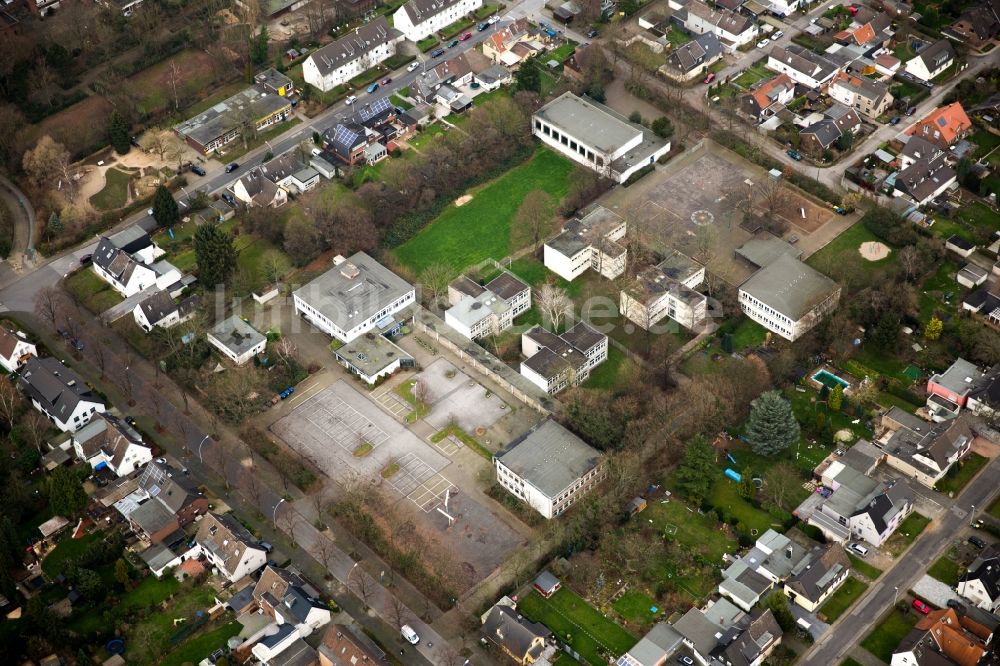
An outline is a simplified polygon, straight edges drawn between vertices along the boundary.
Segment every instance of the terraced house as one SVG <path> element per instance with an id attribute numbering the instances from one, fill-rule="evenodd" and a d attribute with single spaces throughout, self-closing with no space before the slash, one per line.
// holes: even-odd
<path id="1" fill-rule="evenodd" d="M 483 5 L 483 0 L 409 0 L 393 14 L 393 23 L 395 28 L 403 33 L 407 39 L 417 42 L 446 27 L 474 11 Z"/>
<path id="2" fill-rule="evenodd" d="M 389 25 L 384 15 L 379 17 L 359 27 L 353 32 L 313 52 L 303 63 L 303 77 L 306 82 L 325 92 L 347 82 L 396 54 L 397 44 L 403 40 L 403 33 Z"/>
<path id="3" fill-rule="evenodd" d="M 876 118 L 884 114 L 892 104 L 893 98 L 889 92 L 886 84 L 863 77 L 854 76 L 845 72 L 838 72 L 830 82 L 827 91 L 831 98 L 871 118 Z"/>

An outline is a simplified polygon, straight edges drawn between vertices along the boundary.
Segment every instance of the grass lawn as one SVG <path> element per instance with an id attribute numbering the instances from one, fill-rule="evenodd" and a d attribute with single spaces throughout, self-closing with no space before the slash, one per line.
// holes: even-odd
<path id="1" fill-rule="evenodd" d="M 745 89 L 748 89 L 755 84 L 773 77 L 775 73 L 767 69 L 762 62 L 753 65 L 747 69 L 734 79 L 731 82 Z"/>
<path id="2" fill-rule="evenodd" d="M 421 52 L 426 52 L 437 46 L 440 42 L 435 36 L 431 35 L 424 39 L 417 42 L 417 46 Z"/>
<path id="3" fill-rule="evenodd" d="M 692 37 L 677 27 L 672 25 L 671 26 L 665 37 L 670 44 L 675 47 L 680 46 L 692 40 Z"/>
<path id="4" fill-rule="evenodd" d="M 394 94 L 390 96 L 390 102 L 393 106 L 398 107 L 404 110 L 408 110 L 413 108 L 413 105 L 397 95 Z"/>
<path id="5" fill-rule="evenodd" d="M 234 161 L 240 158 L 248 152 L 279 136 L 302 122 L 300 118 L 296 117 L 291 117 L 293 118 L 277 124 L 264 132 L 260 132 L 252 139 L 248 141 L 245 148 L 242 139 L 237 139 L 230 143 L 230 149 L 226 150 L 223 157 L 227 161 Z"/>
<path id="6" fill-rule="evenodd" d="M 548 53 L 545 57 L 546 61 L 551 60 L 555 60 L 560 63 L 562 63 L 572 55 L 576 49 L 576 42 L 568 41 Z"/>
<path id="7" fill-rule="evenodd" d="M 647 595 L 639 591 L 633 590 L 627 590 L 618 600 L 614 602 L 613 607 L 618 614 L 627 621 L 639 624 L 646 624 L 652 621 L 656 616 L 650 609 L 655 605 L 654 600 Z"/>
<path id="8" fill-rule="evenodd" d="M 578 662 L 571 656 L 564 652 L 561 651 L 557 653 L 557 657 L 553 663 L 553 666 L 579 666 L 579 662 Z"/>
<path id="9" fill-rule="evenodd" d="M 444 134 L 448 128 L 441 123 L 434 123 L 421 130 L 417 136 L 412 140 L 408 141 L 410 145 L 418 150 L 434 139 L 437 135 Z"/>
<path id="10" fill-rule="evenodd" d="M 197 263 L 196 253 L 192 248 L 176 255 L 171 259 L 171 263 L 179 270 L 182 272 L 188 272 L 194 269 Z"/>
<path id="11" fill-rule="evenodd" d="M 900 524 L 896 531 L 885 544 L 885 550 L 891 553 L 895 557 L 902 553 L 930 523 L 930 519 L 914 511 Z"/>
<path id="12" fill-rule="evenodd" d="M 981 202 L 976 202 L 960 209 L 957 214 L 958 218 L 969 225 L 986 227 L 995 230 L 1000 230 L 1000 214 L 996 213 L 985 204 Z M 999 140 L 1000 137 L 994 137 Z"/>
<path id="13" fill-rule="evenodd" d="M 994 517 L 1000 519 L 1000 498 L 999 498 L 991 504 L 988 510 L 989 514 Z"/>
<path id="14" fill-rule="evenodd" d="M 116 168 L 110 168 L 105 171 L 105 186 L 98 192 L 90 197 L 90 202 L 97 210 L 114 210 L 124 207 L 128 198 L 128 187 L 131 179 L 130 175 Z"/>
<path id="15" fill-rule="evenodd" d="M 413 423 L 422 418 L 429 412 L 429 406 L 415 397 L 413 393 L 413 388 L 415 384 L 415 380 L 402 383 L 394 389 L 394 392 L 402 398 L 413 407 L 413 411 L 408 414 L 406 418 L 406 423 Z"/>
<path id="16" fill-rule="evenodd" d="M 832 623 L 844 613 L 862 593 L 867 588 L 866 584 L 858 580 L 850 575 L 819 610 L 826 617 L 826 621 Z"/>
<path id="17" fill-rule="evenodd" d="M 119 303 L 124 299 L 105 282 L 98 277 L 91 269 L 85 268 L 78 271 L 65 280 L 65 287 L 90 313 L 99 314 Z"/>
<path id="18" fill-rule="evenodd" d="M 765 511 L 756 508 L 738 494 L 738 483 L 722 476 L 723 469 L 719 468 L 720 475 L 707 499 L 712 506 L 726 514 L 733 516 L 748 530 L 756 529 L 758 534 L 761 534 L 771 527 L 781 531 L 781 522 Z"/>
<path id="19" fill-rule="evenodd" d="M 56 547 L 42 562 L 42 569 L 46 575 L 52 578 L 58 575 L 66 561 L 77 558 L 93 544 L 101 540 L 101 532 L 95 532 L 86 535 L 79 539 L 74 539 L 67 537 L 60 541 Z"/>
<path id="20" fill-rule="evenodd" d="M 767 329 L 749 318 L 745 316 L 739 319 L 732 332 L 733 350 L 738 352 L 751 347 L 757 347 L 764 343 L 767 333 Z"/>
<path id="21" fill-rule="evenodd" d="M 627 359 L 626 354 L 613 345 L 608 345 L 608 358 L 600 365 L 592 371 L 590 376 L 583 385 L 584 388 L 611 390 L 615 389 L 618 385 L 621 368 Z"/>
<path id="22" fill-rule="evenodd" d="M 856 570 L 873 581 L 881 575 L 882 570 L 853 555 L 848 554 L 852 568 Z"/>
<path id="23" fill-rule="evenodd" d="M 864 666 L 852 658 L 847 658 L 841 662 L 839 666 Z"/>
<path id="24" fill-rule="evenodd" d="M 865 241 L 881 241 L 858 221 L 842 233 L 828 245 L 812 255 L 806 260 L 807 264 L 839 281 L 843 281 L 843 277 L 852 277 L 857 273 L 865 278 L 864 282 L 855 279 L 851 281 L 861 286 L 874 284 L 883 278 L 887 268 L 896 261 L 897 253 L 893 248 L 888 257 L 877 261 L 867 261 L 860 256 L 859 247 Z"/>
<path id="25" fill-rule="evenodd" d="M 934 578 L 946 584 L 950 587 L 956 586 L 963 571 L 959 565 L 945 556 L 939 559 L 928 569 L 927 573 Z"/>
<path id="26" fill-rule="evenodd" d="M 1000 136 L 994 134 L 985 130 L 978 130 L 968 139 L 977 145 L 977 149 L 975 152 L 975 157 L 980 158 L 984 156 L 1000 144 Z"/>
<path id="27" fill-rule="evenodd" d="M 265 274 L 263 261 L 266 255 L 273 251 L 284 255 L 284 252 L 264 239 L 246 235 L 240 235 L 235 239 L 235 244 L 238 251 L 237 264 L 238 269 L 247 270 L 252 277 L 249 285 L 250 289 L 255 291 L 267 284 L 267 278 Z M 286 266 L 293 267 L 293 262 L 285 254 Z"/>
<path id="28" fill-rule="evenodd" d="M 651 521 L 650 526 L 659 532 L 668 534 L 674 541 L 687 550 L 700 554 L 711 562 L 721 564 L 723 555 L 734 551 L 737 547 L 736 539 L 723 530 L 713 514 L 707 515 L 699 513 L 680 500 L 672 499 L 666 503 L 655 502 L 651 504 L 642 512 L 640 520 Z M 676 529 L 673 535 L 668 533 Z"/>
<path id="29" fill-rule="evenodd" d="M 474 198 L 461 207 L 450 206 L 418 235 L 395 250 L 396 258 L 418 273 L 429 265 L 439 262 L 452 267 L 456 275 L 463 268 L 491 257 L 499 259 L 508 255 L 511 250 L 510 229 L 511 221 L 527 193 L 536 189 L 546 191 L 556 203 L 567 193 L 568 177 L 574 168 L 571 162 L 546 148 L 539 148 L 528 162 L 513 169 L 490 183 L 469 192 Z"/>
<path id="30" fill-rule="evenodd" d="M 988 458 L 975 453 L 969 453 L 965 458 L 951 467 L 943 479 L 936 484 L 936 488 L 941 492 L 958 494 L 965 486 L 988 462 Z"/>
<path id="31" fill-rule="evenodd" d="M 456 425 L 449 425 L 429 438 L 434 443 L 438 443 L 448 436 L 451 435 L 459 439 L 462 443 L 487 460 L 492 462 L 493 453 L 490 451 L 477 440 Z"/>
<path id="32" fill-rule="evenodd" d="M 535 591 L 520 601 L 518 609 L 524 616 L 546 625 L 559 639 L 566 642 L 592 664 L 608 663 L 607 655 L 616 657 L 629 650 L 638 640 L 621 627 L 607 618 L 568 588 L 564 587 L 547 600 Z"/>
<path id="33" fill-rule="evenodd" d="M 198 635 L 182 644 L 180 648 L 166 655 L 161 662 L 161 666 L 180 666 L 186 663 L 197 663 L 219 648 L 225 648 L 227 640 L 241 631 L 242 625 L 237 622 L 231 622 L 220 627 Z"/>
<path id="34" fill-rule="evenodd" d="M 908 611 L 904 613 L 893 609 L 890 613 L 863 641 L 861 645 L 876 657 L 887 663 L 891 662 L 893 652 L 903 638 L 913 627 L 919 619 L 915 613 Z"/>

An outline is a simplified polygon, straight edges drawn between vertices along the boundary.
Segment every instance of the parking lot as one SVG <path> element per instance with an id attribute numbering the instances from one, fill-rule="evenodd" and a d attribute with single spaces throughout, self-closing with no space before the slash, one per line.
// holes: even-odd
<path id="1" fill-rule="evenodd" d="M 432 407 L 425 420 L 437 430 L 443 429 L 452 422 L 456 423 L 461 429 L 470 434 L 484 431 L 509 412 L 508 406 L 504 401 L 467 375 L 445 358 L 439 358 L 415 377 L 425 382 Z"/>

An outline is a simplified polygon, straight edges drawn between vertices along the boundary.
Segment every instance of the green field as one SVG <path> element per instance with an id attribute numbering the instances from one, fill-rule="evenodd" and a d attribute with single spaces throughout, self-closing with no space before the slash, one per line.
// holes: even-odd
<path id="1" fill-rule="evenodd" d="M 399 261 L 418 273 L 431 264 L 440 263 L 453 267 L 456 275 L 462 268 L 478 263 L 488 258 L 503 258 L 511 252 L 510 225 L 519 205 L 530 191 L 540 189 L 550 194 L 555 201 L 561 200 L 568 190 L 568 178 L 574 168 L 571 162 L 546 148 L 539 148 L 528 162 L 511 170 L 488 184 L 470 191 L 473 199 L 459 208 L 451 204 L 442 214 L 415 237 L 395 250 L 394 254 Z"/>
<path id="2" fill-rule="evenodd" d="M 180 648 L 166 655 L 159 663 L 163 666 L 179 666 L 190 663 L 198 663 L 218 648 L 226 648 L 226 643 L 229 638 L 239 633 L 242 628 L 241 624 L 237 622 L 231 622 L 220 627 L 198 635 L 182 644 Z"/>
<path id="3" fill-rule="evenodd" d="M 566 642 L 592 664 L 608 663 L 607 654 L 616 658 L 634 646 L 638 640 L 617 624 L 607 618 L 568 588 L 564 587 L 547 600 L 535 591 L 519 602 L 518 611 L 534 621 L 544 624 L 561 640 Z"/>
<path id="4" fill-rule="evenodd" d="M 53 578 L 60 573 L 64 564 L 69 560 L 77 558 L 93 544 L 100 541 L 102 535 L 99 531 L 86 535 L 79 539 L 73 539 L 66 535 L 42 562 L 42 569 L 48 577 Z"/>
<path id="5" fill-rule="evenodd" d="M 613 607 L 618 614 L 627 621 L 639 624 L 646 624 L 652 621 L 656 616 L 650 609 L 656 605 L 653 599 L 641 592 L 634 590 L 627 590 L 618 600 L 614 602 Z"/>
<path id="6" fill-rule="evenodd" d="M 970 452 L 966 457 L 951 467 L 944 477 L 935 485 L 940 492 L 959 494 L 965 486 L 990 460 L 986 457 Z"/>
<path id="7" fill-rule="evenodd" d="M 609 345 L 608 350 L 608 358 L 600 365 L 592 371 L 589 378 L 583 384 L 584 388 L 612 390 L 618 385 L 621 373 L 621 369 L 627 358 L 626 354 L 613 345 Z"/>
<path id="8" fill-rule="evenodd" d="M 896 259 L 897 253 L 893 248 L 888 257 L 877 261 L 867 261 L 859 254 L 859 247 L 865 241 L 881 241 L 865 227 L 861 222 L 857 222 L 841 234 L 829 244 L 812 255 L 806 260 L 807 264 L 840 282 L 847 281 L 860 287 L 875 283 L 882 279 Z"/>
<path id="9" fill-rule="evenodd" d="M 128 188 L 131 176 L 117 168 L 110 168 L 105 171 L 105 186 L 98 192 L 90 197 L 90 202 L 96 209 L 104 211 L 118 209 L 124 207 L 128 198 Z"/>
<path id="10" fill-rule="evenodd" d="M 685 550 L 702 555 L 707 560 L 714 563 L 722 563 L 722 555 L 734 552 L 737 547 L 736 538 L 721 530 L 714 512 L 703 514 L 696 511 L 680 500 L 672 499 L 666 503 L 654 502 L 642 513 L 640 518 L 657 531 L 665 534 Z"/>
<path id="11" fill-rule="evenodd" d="M 124 300 L 121 295 L 116 292 L 90 269 L 81 269 L 65 280 L 65 287 L 69 293 L 89 311 L 94 314 L 99 314 Z"/>
<path id="12" fill-rule="evenodd" d="M 884 549 L 895 557 L 907 549 L 930 523 L 930 519 L 916 512 L 913 512 L 903 520 L 895 532 L 885 543 Z"/>
<path id="13" fill-rule="evenodd" d="M 829 598 L 820 609 L 821 613 L 826 616 L 826 621 L 831 623 L 840 617 L 867 588 L 865 584 L 850 575 L 842 584 Z"/>
<path id="14" fill-rule="evenodd" d="M 894 609 L 890 613 L 863 641 L 861 645 L 876 657 L 887 663 L 891 662 L 893 652 L 900 642 L 909 632 L 919 619 L 913 612 L 900 612 Z"/>
<path id="15" fill-rule="evenodd" d="M 758 62 L 748 68 L 738 76 L 731 80 L 732 83 L 745 89 L 748 89 L 758 82 L 767 80 L 775 76 L 774 72 L 766 68 L 762 62 Z"/>
<path id="16" fill-rule="evenodd" d="M 956 586 L 963 572 L 962 568 L 952 560 L 945 556 L 936 561 L 928 570 L 927 573 L 934 578 L 952 587 Z"/>

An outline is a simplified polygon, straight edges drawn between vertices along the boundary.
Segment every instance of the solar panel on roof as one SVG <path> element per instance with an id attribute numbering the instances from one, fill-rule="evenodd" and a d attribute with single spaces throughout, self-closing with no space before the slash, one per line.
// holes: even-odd
<path id="1" fill-rule="evenodd" d="M 942 127 L 945 127 L 947 123 L 946 122 L 946 121 L 943 117 L 939 117 L 937 120 L 938 125 Z"/>
<path id="2" fill-rule="evenodd" d="M 349 129 L 343 125 L 337 125 L 334 131 L 334 140 L 337 144 L 350 147 L 355 142 L 359 135 L 354 131 Z"/>
<path id="3" fill-rule="evenodd" d="M 377 116 L 390 110 L 391 106 L 387 97 L 382 97 L 364 107 L 360 110 L 359 114 L 363 122 Z"/>

